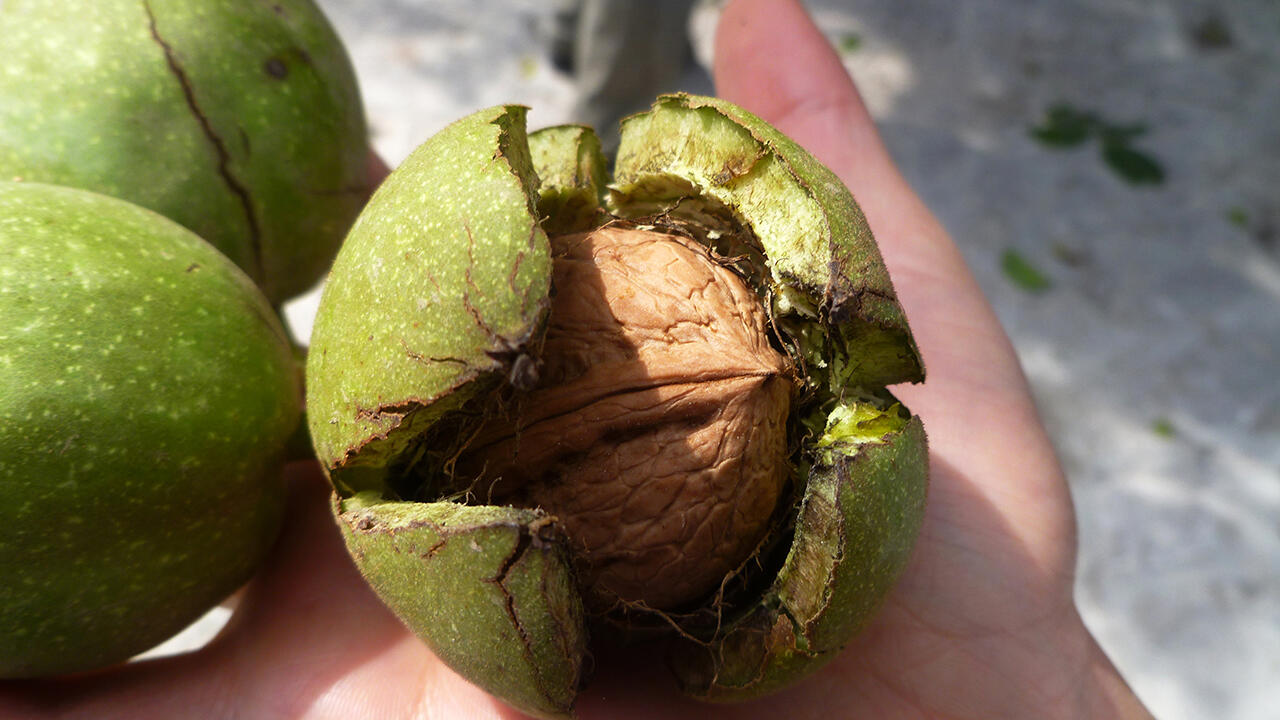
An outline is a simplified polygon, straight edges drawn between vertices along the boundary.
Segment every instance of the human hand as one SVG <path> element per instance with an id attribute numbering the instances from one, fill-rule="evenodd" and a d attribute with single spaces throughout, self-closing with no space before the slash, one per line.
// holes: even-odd
<path id="1" fill-rule="evenodd" d="M 720 96 L 754 111 L 809 149 L 840 176 L 858 198 L 875 233 L 929 370 L 928 384 L 895 390 L 925 422 L 932 454 L 929 505 L 913 559 L 878 615 L 841 656 L 801 684 L 759 701 L 737 705 L 704 705 L 676 696 L 659 660 L 641 653 L 597 658 L 601 673 L 579 697 L 582 718 L 1009 717 L 1147 717 L 1084 627 L 1072 599 L 1076 540 L 1068 490 L 1009 343 L 952 241 L 896 171 L 841 63 L 795 0 L 733 0 L 725 10 L 718 33 L 716 80 Z M 277 550 L 244 595 L 228 627 L 203 650 L 188 655 L 141 662 L 75 678 L 0 682 L 0 718 L 148 718 L 193 717 L 307 718 L 514 718 L 521 717 L 446 668 L 384 609 L 349 562 L 328 508 L 328 488 L 313 462 L 288 467 L 292 508 Z"/>

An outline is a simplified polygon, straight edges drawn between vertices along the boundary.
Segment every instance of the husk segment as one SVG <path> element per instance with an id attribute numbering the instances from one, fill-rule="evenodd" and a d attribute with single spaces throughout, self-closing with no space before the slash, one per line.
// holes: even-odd
<path id="1" fill-rule="evenodd" d="M 538 208 L 544 230 L 553 235 L 583 232 L 598 226 L 603 220 L 603 200 L 607 180 L 605 163 L 598 138 L 589 127 L 575 125 L 547 127 L 529 134 L 529 145 L 534 168 L 540 181 Z"/>
<path id="2" fill-rule="evenodd" d="M 805 495 L 799 510 L 793 544 L 776 581 L 755 605 L 731 623 L 713 642 L 703 645 L 683 641 L 670 655 L 672 667 L 686 693 L 709 701 L 742 700 L 763 695 L 787 686 L 833 659 L 879 605 L 908 558 L 922 518 L 928 457 L 923 429 L 918 418 L 905 419 L 895 414 L 879 416 L 863 407 L 871 425 L 887 422 L 900 427 L 878 437 L 838 439 L 823 449 L 808 470 Z"/>
<path id="3" fill-rule="evenodd" d="M 876 245 L 860 209 L 839 178 L 800 147 L 754 115 L 722 100 L 680 94 L 661 96 L 650 111 L 624 120 L 609 204 L 614 214 L 629 217 L 666 213 L 707 218 L 701 211 L 707 202 L 727 208 L 758 240 L 769 270 L 759 291 L 772 301 L 779 322 L 794 318 L 801 324 L 822 326 L 824 333 L 793 332 L 810 371 L 824 374 L 833 393 L 848 387 L 879 388 L 893 383 L 923 381 L 924 368 Z"/>
<path id="4" fill-rule="evenodd" d="M 651 110 L 624 120 L 609 207 L 616 215 L 681 217 L 711 228 L 710 239 L 747 230 L 746 253 L 756 249 L 766 268 L 752 277 L 761 296 L 770 300 L 774 324 L 805 375 L 808 399 L 797 420 L 807 432 L 799 452 L 801 502 L 790 550 L 776 579 L 764 595 L 706 643 L 680 643 L 672 653 L 672 666 L 686 692 L 706 700 L 741 700 L 771 692 L 818 668 L 835 655 L 873 612 L 905 564 L 919 528 L 926 493 L 927 457 L 923 428 L 882 389 L 888 384 L 923 380 L 924 369 L 875 242 L 856 202 L 836 176 L 795 143 L 752 114 L 721 100 L 677 94 L 659 97 Z"/>
<path id="5" fill-rule="evenodd" d="M 500 383 L 512 357 L 534 342 L 547 306 L 551 260 L 548 241 L 533 207 L 537 181 L 531 167 L 524 125 L 525 108 L 501 107 L 478 112 L 449 126 L 415 151 L 380 187 L 352 229 L 334 265 L 314 326 L 309 364 L 308 418 L 317 454 L 339 489 L 352 493 L 365 489 L 384 490 L 388 465 L 420 434 L 442 415 Z"/>
<path id="6" fill-rule="evenodd" d="M 369 507 L 360 496 L 337 503 L 335 510 L 348 547 L 365 577 L 382 598 L 452 669 L 523 711 L 541 717 L 564 717 L 572 706 L 586 649 L 583 612 L 563 541 L 548 518 L 540 511 L 449 503 L 384 503 L 377 496 Z"/>
<path id="7" fill-rule="evenodd" d="M 434 451 L 420 436 L 445 417 L 503 387 L 519 354 L 535 351 L 547 307 L 550 282 L 550 249 L 535 208 L 538 185 L 524 128 L 525 108 L 496 106 L 453 123 L 418 149 L 385 181 L 355 225 L 336 261 L 316 320 L 308 368 L 308 415 L 316 451 L 342 499 L 334 508 L 357 566 L 390 608 L 452 668 L 511 705 L 538 717 L 562 717 L 570 714 L 587 642 L 582 607 L 564 547 L 547 517 L 532 510 L 469 506 L 451 501 L 418 503 L 394 475 L 411 471 L 418 453 Z"/>

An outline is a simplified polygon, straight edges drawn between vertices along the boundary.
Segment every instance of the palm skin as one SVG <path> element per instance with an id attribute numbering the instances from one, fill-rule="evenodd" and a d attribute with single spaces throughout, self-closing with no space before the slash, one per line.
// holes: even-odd
<path id="1" fill-rule="evenodd" d="M 1072 598 L 1076 541 L 1070 496 L 1011 347 L 954 244 L 894 168 L 844 67 L 796 0 L 735 0 L 726 7 L 718 30 L 715 78 L 719 95 L 752 110 L 806 147 L 838 174 L 859 200 L 873 229 L 929 369 L 927 385 L 895 388 L 897 393 L 925 422 L 931 449 L 931 485 L 924 526 L 912 560 L 881 611 L 841 656 L 799 685 L 753 703 L 709 706 L 678 697 L 660 662 L 649 656 L 599 657 L 600 674 L 578 699 L 581 718 L 1003 718 L 1148 717 L 1082 624 Z M 282 541 L 259 577 L 247 589 L 229 627 L 204 650 L 190 655 L 138 663 L 75 678 L 0 682 L 0 718 L 167 718 L 171 717 L 322 718 L 521 718 L 447 669 L 387 612 L 353 569 L 329 514 L 327 486 L 313 463 L 288 468 L 293 500 Z"/>

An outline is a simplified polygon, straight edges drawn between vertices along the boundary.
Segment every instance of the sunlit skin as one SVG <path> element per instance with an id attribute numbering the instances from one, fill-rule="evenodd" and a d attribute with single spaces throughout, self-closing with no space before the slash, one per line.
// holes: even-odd
<path id="1" fill-rule="evenodd" d="M 1074 516 L 1066 483 L 1011 346 L 953 242 L 896 170 L 839 58 L 795 0 L 735 0 L 726 7 L 717 34 L 715 77 L 717 94 L 758 114 L 804 146 L 838 174 L 862 203 L 926 361 L 928 383 L 894 389 L 925 422 L 932 452 L 929 506 L 914 557 L 880 613 L 837 659 L 798 686 L 750 704 L 704 705 L 678 697 L 658 659 L 606 650 L 597 655 L 599 673 L 578 699 L 581 718 L 990 718 L 1149 718 L 1083 624 L 1072 597 L 1076 551 Z M 521 718 L 450 671 L 400 625 L 365 586 L 347 558 L 328 508 L 326 483 L 312 463 L 288 468 L 293 503 L 283 537 L 267 566 L 245 592 L 229 627 L 203 651 L 73 678 L 0 682 L 0 718 L 163 718 L 187 716 L 277 718 Z M 371 160 L 371 175 L 385 175 L 385 167 Z"/>

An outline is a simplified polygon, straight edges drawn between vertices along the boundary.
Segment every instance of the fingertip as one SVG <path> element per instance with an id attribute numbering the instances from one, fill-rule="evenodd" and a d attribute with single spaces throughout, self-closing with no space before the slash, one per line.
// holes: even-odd
<path id="1" fill-rule="evenodd" d="M 749 109 L 772 123 L 801 105 L 850 105 L 861 108 L 862 104 L 855 87 L 838 55 L 798 0 L 732 0 L 724 9 L 717 27 L 715 47 L 714 78 L 719 96 Z"/>
<path id="2" fill-rule="evenodd" d="M 315 504 L 321 498 L 327 498 L 332 488 L 324 474 L 318 461 L 311 459 L 291 461 L 284 466 L 284 475 L 291 506 L 297 503 L 306 503 Z"/>
<path id="3" fill-rule="evenodd" d="M 367 157 L 365 166 L 367 187 L 369 196 L 375 190 L 390 173 L 389 167 L 377 152 L 371 149 Z"/>
<path id="4" fill-rule="evenodd" d="M 718 95 L 754 113 L 800 144 L 838 175 L 863 204 L 869 216 L 880 209 L 881 195 L 900 196 L 905 188 L 874 123 L 843 62 L 798 0 L 733 0 L 725 7 L 717 27 L 715 77 Z"/>
<path id="5" fill-rule="evenodd" d="M 336 573 L 341 575 L 349 564 L 331 506 L 333 489 L 316 460 L 288 462 L 283 471 L 287 490 L 285 519 L 276 546 L 262 569 L 257 584 L 272 586 L 272 591 L 297 591 L 316 582 L 316 578 L 330 578 Z"/>

